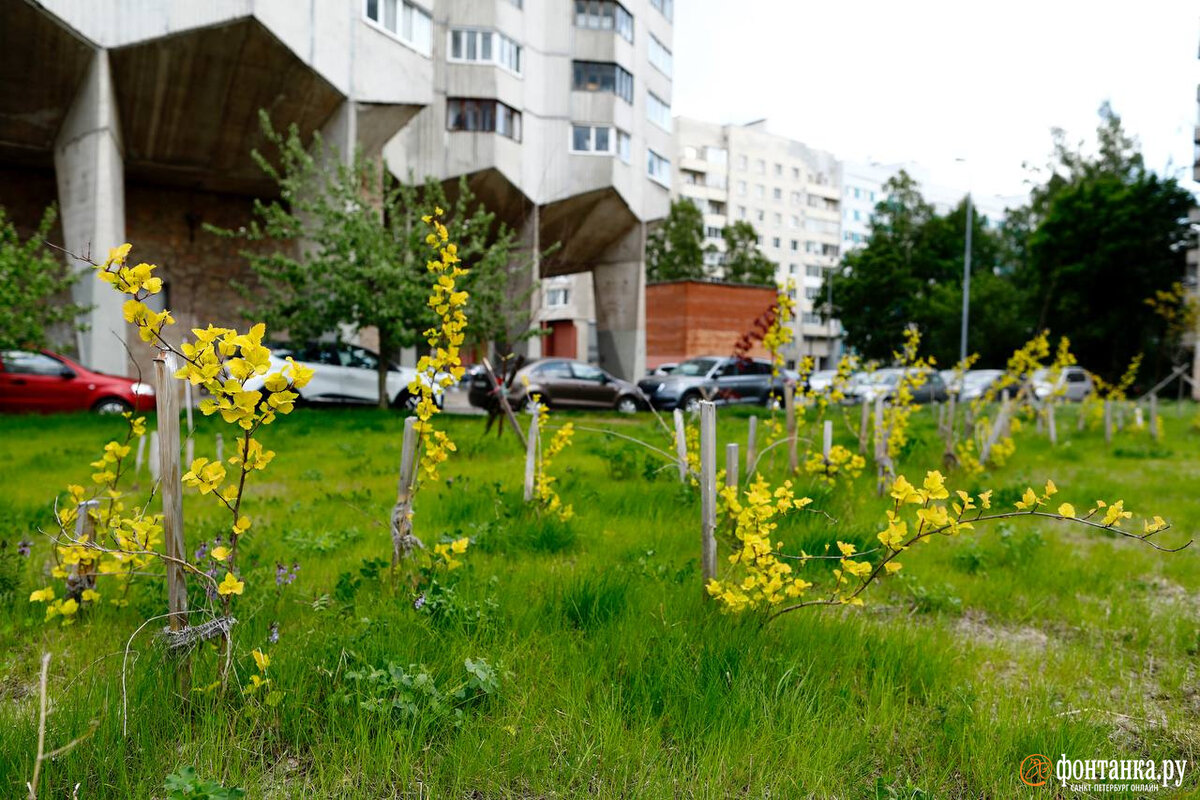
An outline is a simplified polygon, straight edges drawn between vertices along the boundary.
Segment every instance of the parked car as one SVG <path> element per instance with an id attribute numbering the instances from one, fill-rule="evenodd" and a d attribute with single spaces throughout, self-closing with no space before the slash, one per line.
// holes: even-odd
<path id="1" fill-rule="evenodd" d="M 577 361 L 556 358 L 538 359 L 525 365 L 514 374 L 508 402 L 515 408 L 523 408 L 534 395 L 538 395 L 542 403 L 554 408 L 595 409 L 606 408 L 632 414 L 644 405 L 634 384 L 616 377 L 596 366 Z M 471 384 L 467 400 L 474 406 L 486 409 L 492 407 L 496 400 L 495 388 L 485 373 L 477 373 Z"/>
<path id="2" fill-rule="evenodd" d="M 871 373 L 861 373 L 850 388 L 854 401 L 872 403 L 879 397 L 890 399 L 894 396 L 902 377 L 907 371 L 903 368 L 884 368 Z M 941 402 L 948 399 L 946 385 L 940 373 L 933 370 L 925 370 L 925 380 L 921 386 L 912 390 L 913 402 L 920 404 L 936 401 Z"/>
<path id="3" fill-rule="evenodd" d="M 1078 366 L 1069 366 L 1062 369 L 1056 382 L 1052 384 L 1048 369 L 1039 369 L 1032 374 L 1033 391 L 1039 400 L 1043 400 L 1052 395 L 1057 393 L 1064 399 L 1072 401 L 1081 401 L 1094 390 L 1092 379 L 1086 370 Z"/>
<path id="4" fill-rule="evenodd" d="M 774 398 L 782 397 L 786 376 L 772 377 L 772 365 L 768 360 L 713 356 L 694 358 L 683 362 L 669 375 L 644 378 L 637 384 L 653 406 L 660 409 L 682 408 L 689 411 L 697 410 L 700 401 L 707 398 L 721 404 L 745 403 L 770 404 Z"/>
<path id="5" fill-rule="evenodd" d="M 812 392 L 821 393 L 828 391 L 832 385 L 833 381 L 837 374 L 837 370 L 819 370 L 810 374 L 808 381 L 809 388 Z"/>
<path id="6" fill-rule="evenodd" d="M 74 360 L 47 350 L 39 351 L 9 350 L 0 352 L 0 412 L 49 412 L 91 410 L 100 413 L 118 413 L 148 410 L 154 406 L 154 388 L 149 384 L 118 376 L 113 376 L 89 370 Z"/>
<path id="7" fill-rule="evenodd" d="M 980 398 L 991 388 L 994 383 L 1004 375 L 1004 371 L 997 369 L 981 369 L 977 370 L 969 370 L 962 375 L 962 386 L 958 396 L 959 401 L 970 401 Z"/>
<path id="8" fill-rule="evenodd" d="M 286 358 L 290 356 L 297 362 L 313 370 L 313 376 L 308 385 L 298 391 L 301 402 L 328 405 L 376 404 L 379 398 L 378 381 L 379 354 L 355 345 L 332 342 L 310 342 L 301 344 L 287 343 L 270 343 L 271 355 L 270 372 L 277 371 L 286 365 Z M 416 369 L 389 364 L 386 387 L 390 405 L 396 408 L 415 408 L 420 397 L 409 392 L 408 386 L 417 375 Z M 246 389 L 253 390 L 261 389 L 265 376 L 254 376 L 245 382 Z M 436 404 L 442 406 L 444 393 L 441 385 L 435 385 L 434 390 Z"/>
<path id="9" fill-rule="evenodd" d="M 659 365 L 652 369 L 647 369 L 647 376 L 664 375 L 671 374 L 678 366 L 678 362 L 668 362 Z"/>

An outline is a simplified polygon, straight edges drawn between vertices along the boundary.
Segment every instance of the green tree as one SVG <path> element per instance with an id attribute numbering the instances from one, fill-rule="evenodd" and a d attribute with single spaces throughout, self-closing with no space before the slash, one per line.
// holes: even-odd
<path id="1" fill-rule="evenodd" d="M 723 257 L 723 280 L 733 283 L 768 286 L 776 286 L 776 264 L 761 253 L 758 244 L 758 234 L 752 225 L 745 221 L 739 221 L 722 229 L 722 236 L 725 246 Z"/>
<path id="2" fill-rule="evenodd" d="M 702 211 L 689 199 L 681 198 L 672 202 L 667 218 L 651 232 L 647 239 L 646 248 L 647 282 L 682 280 L 701 280 L 708 277 L 704 262 L 704 256 L 707 250 L 704 244 L 704 225 Z"/>
<path id="3" fill-rule="evenodd" d="M 61 259 L 44 246 L 56 219 L 56 209 L 52 206 L 46 209 L 34 234 L 22 242 L 14 225 L 0 207 L 0 349 L 38 349 L 49 345 L 50 330 L 59 324 L 77 328 L 75 320 L 89 309 L 71 302 L 61 302 L 64 295 L 78 279 L 79 274 L 69 270 Z"/>
<path id="4" fill-rule="evenodd" d="M 1172 178 L 1164 178 L 1147 169 L 1135 141 L 1124 132 L 1119 116 L 1106 104 L 1100 108 L 1096 156 L 1067 145 L 1061 131 L 1054 132 L 1054 157 L 1049 178 L 1032 193 L 1031 210 L 1034 226 L 1027 243 L 1025 269 L 1036 310 L 1036 325 L 1070 336 L 1073 350 L 1081 364 L 1112 380 L 1119 376 L 1132 357 L 1141 351 L 1156 374 L 1161 372 L 1173 351 L 1165 321 L 1144 302 L 1182 279 L 1186 271 L 1185 252 L 1191 236 L 1188 213 L 1195 199 Z"/>
<path id="5" fill-rule="evenodd" d="M 479 294 L 468 308 L 472 344 L 484 345 L 490 339 L 504 344 L 529 335 L 531 285 L 512 256 L 517 250 L 517 235 L 477 202 L 463 178 L 451 200 L 440 183 L 431 179 L 420 185 L 395 180 L 380 161 L 357 154 L 348 163 L 316 136 L 311 148 L 302 141 L 294 125 L 284 133 L 275 131 L 264 113 L 262 121 L 267 138 L 278 151 L 274 162 L 257 151 L 252 154 L 260 167 L 278 186 L 279 198 L 254 202 L 255 219 L 245 232 L 217 231 L 221 234 L 288 245 L 271 252 L 245 251 L 258 285 L 241 287 L 254 306 L 253 315 L 295 339 L 313 339 L 348 326 L 351 330 L 376 329 L 381 353 L 378 377 L 380 407 L 387 406 L 386 380 L 390 357 L 401 347 L 424 345 L 424 331 L 435 322 L 427 303 L 431 281 L 426 265 L 430 252 L 421 218 L 439 207 L 462 262 L 476 273 L 464 279 L 464 288 Z"/>

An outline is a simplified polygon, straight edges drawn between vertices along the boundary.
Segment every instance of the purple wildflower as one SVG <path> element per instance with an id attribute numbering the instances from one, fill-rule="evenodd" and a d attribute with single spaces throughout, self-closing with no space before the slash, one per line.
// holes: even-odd
<path id="1" fill-rule="evenodd" d="M 18 543 L 17 550 L 18 555 L 22 557 L 29 557 L 31 553 L 32 542 L 27 539 L 23 539 Z"/>
<path id="2" fill-rule="evenodd" d="M 195 552 L 195 559 L 199 561 L 203 560 L 208 554 L 209 550 L 208 541 L 203 541 Z"/>
<path id="3" fill-rule="evenodd" d="M 269 629 L 268 643 L 275 644 L 279 641 L 279 622 L 272 622 Z"/>
<path id="4" fill-rule="evenodd" d="M 413 604 L 414 610 L 420 610 L 424 606 L 426 601 L 426 597 L 423 592 L 421 595 L 417 597 Z"/>

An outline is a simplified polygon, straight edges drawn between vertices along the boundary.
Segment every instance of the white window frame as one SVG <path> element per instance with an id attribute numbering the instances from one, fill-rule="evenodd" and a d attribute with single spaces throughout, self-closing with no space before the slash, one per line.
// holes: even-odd
<path id="1" fill-rule="evenodd" d="M 662 156 L 651 149 L 647 148 L 647 175 L 653 181 L 669 189 L 671 184 L 671 165 L 670 160 Z M 665 176 L 657 173 L 665 171 Z M 660 168 L 655 170 L 656 165 Z"/>
<path id="2" fill-rule="evenodd" d="M 617 157 L 623 162 L 630 165 L 632 161 L 632 138 L 630 134 L 620 129 L 616 129 L 617 153 Z"/>
<path id="3" fill-rule="evenodd" d="M 501 32 L 493 29 L 468 27 L 456 27 L 446 31 L 446 59 L 447 63 L 496 66 L 518 77 L 522 77 L 524 60 L 523 47 L 514 40 Z M 480 57 L 472 59 L 465 56 L 468 49 L 464 40 L 461 56 L 454 56 L 453 43 L 455 35 L 477 37 L 476 54 L 482 53 L 482 36 L 490 37 L 491 57 L 486 59 Z M 500 54 L 506 42 L 510 53 L 516 52 L 517 69 L 502 60 Z"/>
<path id="4" fill-rule="evenodd" d="M 672 128 L 671 109 L 669 104 L 664 101 L 651 91 L 647 90 L 646 109 L 647 118 L 652 122 L 665 131 L 671 132 Z M 657 118 L 655 112 L 663 115 L 662 119 Z"/>
<path id="5" fill-rule="evenodd" d="M 660 40 L 651 33 L 650 36 L 649 53 L 648 55 L 650 64 L 668 78 L 672 77 L 673 69 L 673 55 L 670 49 L 665 46 Z"/>
<path id="6" fill-rule="evenodd" d="M 389 0 L 363 0 L 362 17 L 367 24 L 405 46 L 426 57 L 431 57 L 434 31 L 431 10 L 411 0 L 394 0 L 397 11 L 397 31 L 386 28 L 384 6 Z M 423 47 L 415 38 L 417 17 L 414 15 L 423 15 L 425 22 L 424 29 L 428 31 L 427 44 Z M 406 9 L 413 16 L 412 27 L 415 36 L 410 39 L 403 36 L 403 18 Z M 372 19 L 368 13 L 369 3 L 374 1 L 380 19 Z"/>
<path id="7" fill-rule="evenodd" d="M 596 156 L 612 156 L 619 154 L 618 135 L 622 132 L 614 126 L 607 124 L 596 124 L 580 122 L 572 122 L 569 126 L 569 138 L 568 145 L 570 153 L 575 155 Z M 579 150 L 575 148 L 575 130 L 578 126 L 589 128 L 589 144 L 592 148 L 588 150 Z M 596 131 L 599 127 L 609 130 L 609 148 L 603 151 L 595 149 Z"/>

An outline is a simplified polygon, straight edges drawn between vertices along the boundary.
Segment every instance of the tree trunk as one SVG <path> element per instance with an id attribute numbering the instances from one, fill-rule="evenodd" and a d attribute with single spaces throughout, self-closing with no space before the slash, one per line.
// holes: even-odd
<path id="1" fill-rule="evenodd" d="M 389 408 L 390 400 L 387 387 L 387 381 L 390 364 L 388 353 L 390 352 L 392 344 L 390 331 L 380 325 L 378 329 L 379 339 L 379 358 L 377 370 L 378 400 L 378 407 L 385 410 Z"/>

